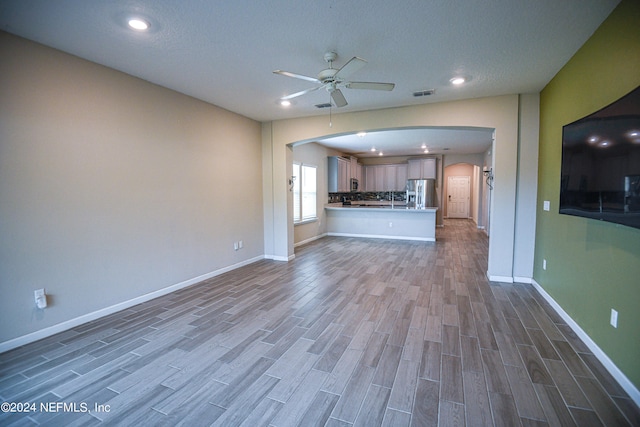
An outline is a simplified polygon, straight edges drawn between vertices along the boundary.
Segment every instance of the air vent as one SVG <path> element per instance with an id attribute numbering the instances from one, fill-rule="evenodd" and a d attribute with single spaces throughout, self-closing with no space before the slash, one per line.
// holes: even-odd
<path id="1" fill-rule="evenodd" d="M 328 108 L 332 106 L 331 103 L 325 103 L 321 104 L 316 104 L 315 107 L 320 109 L 324 108 Z"/>
<path id="2" fill-rule="evenodd" d="M 413 96 L 415 97 L 419 97 L 432 95 L 435 93 L 435 89 L 428 89 L 430 90 L 425 90 L 413 92 Z"/>

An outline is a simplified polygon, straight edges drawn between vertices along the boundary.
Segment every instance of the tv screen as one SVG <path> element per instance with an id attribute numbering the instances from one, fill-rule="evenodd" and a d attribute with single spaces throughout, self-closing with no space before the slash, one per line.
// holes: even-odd
<path id="1" fill-rule="evenodd" d="M 560 204 L 559 209 L 560 214 L 578 216 L 640 228 L 640 86 L 630 93 L 599 111 L 563 127 Z"/>

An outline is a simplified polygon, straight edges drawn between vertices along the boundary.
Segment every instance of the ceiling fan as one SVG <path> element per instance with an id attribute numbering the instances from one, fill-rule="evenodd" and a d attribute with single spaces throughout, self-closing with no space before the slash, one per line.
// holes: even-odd
<path id="1" fill-rule="evenodd" d="M 329 93 L 336 107 L 342 107 L 347 105 L 347 101 L 339 88 L 377 90 L 390 91 L 394 89 L 395 83 L 363 82 L 348 81 L 349 76 L 361 68 L 366 65 L 367 61 L 358 57 L 354 57 L 338 69 L 333 68 L 332 64 L 338 56 L 335 52 L 327 52 L 324 56 L 324 60 L 329 63 L 329 68 L 322 70 L 316 78 L 281 70 L 275 70 L 273 73 L 316 83 L 318 85 L 311 88 L 282 97 L 281 100 L 286 101 L 317 90 L 324 87 Z"/>

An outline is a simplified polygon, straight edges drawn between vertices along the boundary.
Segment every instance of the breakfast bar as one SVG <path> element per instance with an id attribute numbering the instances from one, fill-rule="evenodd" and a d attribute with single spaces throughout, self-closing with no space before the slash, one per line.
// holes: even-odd
<path id="1" fill-rule="evenodd" d="M 394 205 L 390 204 L 357 204 L 345 205 L 338 203 L 325 205 L 327 221 L 327 234 L 331 236 L 359 237 L 427 241 L 435 242 L 435 231 L 437 207 L 429 207 L 421 208 L 409 207 L 405 204 Z"/>

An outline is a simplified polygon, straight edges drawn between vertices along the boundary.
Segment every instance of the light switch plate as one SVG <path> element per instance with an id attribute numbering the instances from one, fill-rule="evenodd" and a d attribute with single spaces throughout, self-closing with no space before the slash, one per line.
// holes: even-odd
<path id="1" fill-rule="evenodd" d="M 618 316 L 618 312 L 614 309 L 611 309 L 610 325 L 617 329 Z"/>
<path id="2" fill-rule="evenodd" d="M 546 211 L 550 211 L 550 201 L 544 201 L 543 204 L 543 209 Z"/>

